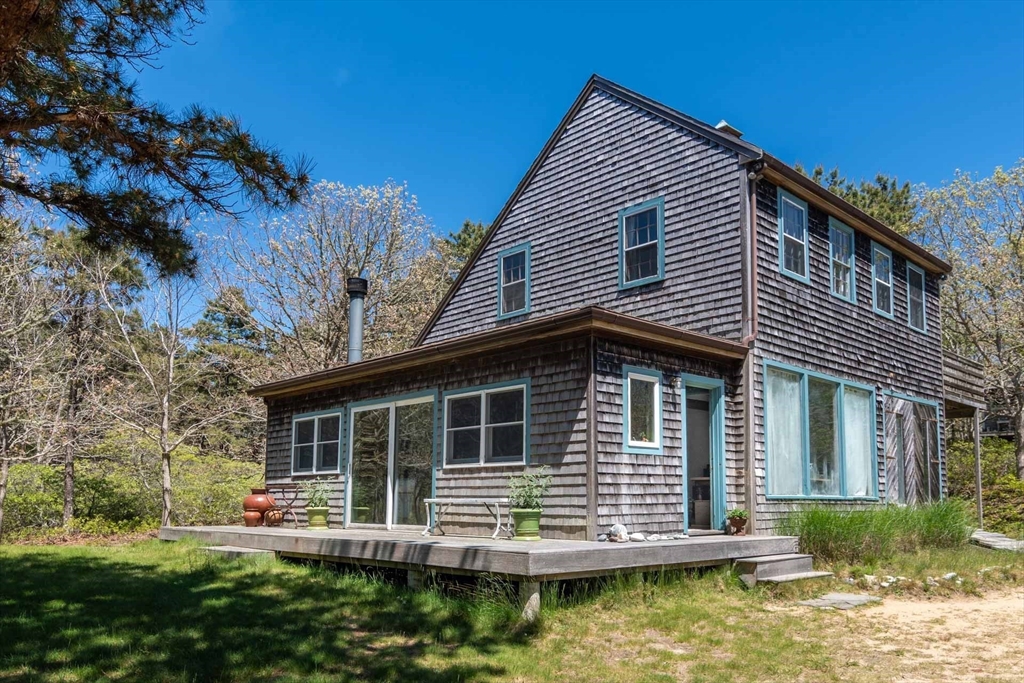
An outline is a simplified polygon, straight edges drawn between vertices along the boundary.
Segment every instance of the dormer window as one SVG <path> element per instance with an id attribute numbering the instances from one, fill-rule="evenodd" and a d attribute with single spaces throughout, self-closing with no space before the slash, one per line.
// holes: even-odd
<path id="1" fill-rule="evenodd" d="M 781 273 L 805 283 L 809 283 L 809 256 L 807 223 L 808 205 L 794 196 L 780 189 L 778 195 L 779 252 Z"/>
<path id="2" fill-rule="evenodd" d="M 498 256 L 498 318 L 502 319 L 528 313 L 530 306 L 530 244 L 526 243 L 500 252 Z"/>
<path id="3" fill-rule="evenodd" d="M 620 246 L 619 289 L 625 289 L 664 280 L 664 202 L 661 197 L 619 212 L 619 236 Z"/>

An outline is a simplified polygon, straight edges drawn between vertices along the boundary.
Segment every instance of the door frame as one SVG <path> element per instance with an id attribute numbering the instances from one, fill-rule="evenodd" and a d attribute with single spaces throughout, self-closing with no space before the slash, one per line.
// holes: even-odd
<path id="1" fill-rule="evenodd" d="M 709 443 L 710 447 L 709 462 L 711 469 L 711 529 L 724 531 L 726 510 L 725 461 L 724 455 L 725 441 L 724 412 L 724 380 L 684 373 L 679 375 L 680 381 L 679 390 L 682 428 L 681 433 L 682 449 L 683 515 L 684 531 L 689 534 L 689 494 L 687 423 L 687 387 L 709 390 L 710 394 L 709 407 L 709 418 L 710 428 Z"/>
<path id="2" fill-rule="evenodd" d="M 400 406 L 431 403 L 431 498 L 436 494 L 438 393 L 436 389 L 350 403 L 345 410 L 345 462 L 343 470 L 345 478 L 344 487 L 343 528 L 349 528 L 352 524 L 352 466 L 354 443 L 351 432 L 354 428 L 354 417 L 356 413 L 385 408 L 389 409 L 388 450 L 388 458 L 386 479 L 385 524 L 360 524 L 359 527 L 393 529 L 394 487 L 396 408 Z"/>
<path id="3" fill-rule="evenodd" d="M 946 455 L 944 445 L 944 421 L 945 415 L 938 401 L 927 399 L 885 389 L 882 393 L 882 408 L 883 456 L 881 466 L 882 471 L 888 476 L 889 433 L 887 427 L 888 399 L 928 406 L 935 410 L 935 417 L 934 438 L 939 471 L 939 502 L 946 499 L 946 487 L 948 483 L 948 475 L 944 478 L 946 462 Z M 897 483 L 898 488 L 906 488 L 905 473 L 905 457 L 903 457 L 903 479 Z M 930 482 L 931 474 L 931 464 L 929 461 L 926 465 L 927 471 L 923 474 Z M 887 477 L 886 495 L 885 500 L 891 503 L 889 482 Z M 905 500 L 896 504 L 906 504 Z M 903 443 L 904 450 L 907 445 Z M 876 465 L 876 478 L 878 474 Z"/>

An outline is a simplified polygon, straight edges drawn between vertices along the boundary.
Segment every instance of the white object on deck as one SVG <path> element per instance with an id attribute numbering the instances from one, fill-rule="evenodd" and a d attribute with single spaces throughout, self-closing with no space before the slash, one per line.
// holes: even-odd
<path id="1" fill-rule="evenodd" d="M 495 539 L 503 529 L 511 536 L 513 535 L 510 524 L 506 522 L 503 526 L 501 516 L 501 505 L 509 505 L 509 500 L 505 498 L 430 498 L 424 500 L 428 521 L 428 525 L 420 535 L 425 536 L 429 535 L 436 529 L 444 535 L 441 523 L 443 517 L 450 507 L 464 505 L 483 505 L 494 518 L 496 522 L 495 531 L 490 538 Z M 431 507 L 435 509 L 435 516 L 431 516 Z M 434 523 L 429 523 L 432 518 Z"/>

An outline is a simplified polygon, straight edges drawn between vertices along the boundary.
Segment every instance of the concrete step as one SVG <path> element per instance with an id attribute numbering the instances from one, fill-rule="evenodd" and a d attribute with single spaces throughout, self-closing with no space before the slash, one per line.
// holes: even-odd
<path id="1" fill-rule="evenodd" d="M 816 571 L 808 571 L 804 572 L 793 573 L 758 579 L 759 582 L 777 584 L 813 579 L 825 578 L 834 576 L 832 572 Z"/>
<path id="2" fill-rule="evenodd" d="M 203 547 L 202 550 L 212 555 L 224 557 L 232 560 L 244 557 L 261 556 L 272 556 L 276 555 L 273 551 L 256 549 L 237 546 L 224 545 L 222 546 L 213 546 Z"/>
<path id="3" fill-rule="evenodd" d="M 771 578 L 813 572 L 813 559 L 811 555 L 795 553 L 780 554 L 742 558 L 736 559 L 734 565 L 738 572 L 742 581 L 749 587 L 753 587 L 757 582 L 766 580 Z"/>

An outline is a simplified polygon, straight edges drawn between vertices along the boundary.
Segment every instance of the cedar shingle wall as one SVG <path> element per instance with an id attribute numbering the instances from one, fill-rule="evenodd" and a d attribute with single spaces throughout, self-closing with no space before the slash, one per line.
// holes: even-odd
<path id="1" fill-rule="evenodd" d="M 737 154 L 597 90 L 581 108 L 424 340 L 429 343 L 524 320 L 591 305 L 734 340 L 740 337 L 741 298 L 740 221 L 740 173 Z M 618 290 L 618 210 L 661 196 L 665 197 L 666 279 L 661 283 L 623 291 Z M 496 321 L 497 255 L 502 249 L 531 241 L 531 313 L 505 321 Z"/>
<path id="2" fill-rule="evenodd" d="M 586 392 L 587 376 L 586 343 L 582 340 L 569 340 L 451 363 L 435 369 L 397 373 L 391 377 L 350 386 L 271 401 L 268 406 L 267 483 L 307 480 L 313 475 L 290 476 L 291 419 L 295 414 L 341 408 L 349 403 L 433 389 L 439 393 L 468 387 L 531 377 L 530 447 L 531 465 L 550 465 L 555 482 L 546 502 L 542 524 L 546 536 L 553 538 L 584 538 L 586 522 Z M 524 469 L 519 465 L 435 470 L 438 497 L 505 497 L 507 477 Z M 445 519 L 445 529 L 452 533 L 491 534 L 493 522 L 482 507 L 453 508 Z M 326 475 L 334 485 L 331 520 L 335 526 L 342 523 L 344 475 Z M 435 413 L 440 436 L 441 417 L 439 408 Z M 347 423 L 342 437 L 347 439 Z M 342 448 L 347 459 L 347 445 Z"/>
<path id="3" fill-rule="evenodd" d="M 602 530 L 615 523 L 623 523 L 632 531 L 655 532 L 682 531 L 683 517 L 682 467 L 684 462 L 682 450 L 682 421 L 680 392 L 672 386 L 672 378 L 684 373 L 725 380 L 725 452 L 727 505 L 731 508 L 742 504 L 744 494 L 743 469 L 743 413 L 742 394 L 739 388 L 740 364 L 727 364 L 653 351 L 611 341 L 600 341 L 597 354 L 598 462 L 598 526 Z M 632 365 L 661 371 L 663 375 L 663 455 L 625 453 L 623 447 L 623 365 Z"/>
<path id="4" fill-rule="evenodd" d="M 755 465 L 759 531 L 770 531 L 785 513 L 797 506 L 792 503 L 765 500 L 765 435 L 763 393 L 763 359 L 789 363 L 806 369 L 875 386 L 880 495 L 884 498 L 887 485 L 884 466 L 883 391 L 889 390 L 939 402 L 941 415 L 942 389 L 942 363 L 939 317 L 939 284 L 934 275 L 927 275 L 926 287 L 927 334 L 912 330 L 907 322 L 906 259 L 893 253 L 894 321 L 872 312 L 871 239 L 857 232 L 855 242 L 857 304 L 851 304 L 830 294 L 828 215 L 811 205 L 809 214 L 811 284 L 803 284 L 778 272 L 777 187 L 763 180 L 758 183 L 757 207 L 758 213 L 759 329 L 754 348 Z"/>

